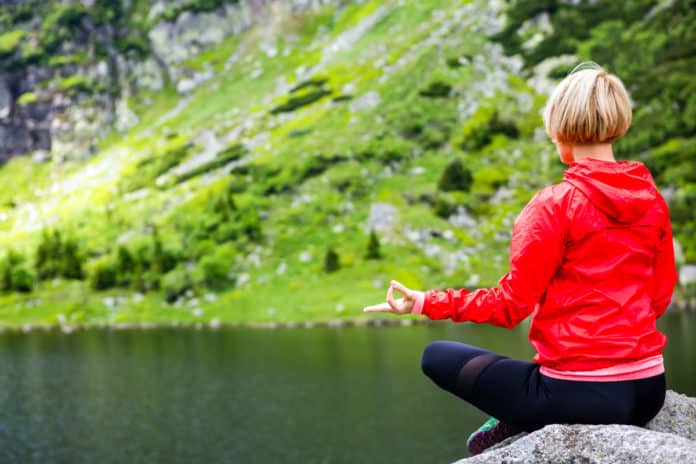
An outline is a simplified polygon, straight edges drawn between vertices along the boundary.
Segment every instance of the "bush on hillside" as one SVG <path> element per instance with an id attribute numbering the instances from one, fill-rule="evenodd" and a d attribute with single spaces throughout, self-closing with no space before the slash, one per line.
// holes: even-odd
<path id="1" fill-rule="evenodd" d="M 32 291 L 34 284 L 35 277 L 29 268 L 26 262 L 26 258 L 22 255 L 10 249 L 4 258 L 0 263 L 0 290 L 5 291 L 15 291 L 25 293 Z"/>
<path id="2" fill-rule="evenodd" d="M 324 260 L 324 271 L 327 273 L 331 273 L 336 271 L 340 269 L 340 265 L 339 256 L 333 248 L 329 248 L 326 252 Z"/>
<path id="3" fill-rule="evenodd" d="M 180 183 L 192 178 L 223 167 L 233 161 L 240 159 L 246 152 L 245 147 L 241 144 L 235 144 L 225 149 L 224 149 L 216 154 L 215 158 L 210 161 L 177 176 L 176 183 Z"/>
<path id="4" fill-rule="evenodd" d="M 137 263 L 132 254 L 126 246 L 121 245 L 117 248 L 116 255 L 116 262 L 117 282 L 119 286 L 128 286 L 133 280 L 138 268 Z"/>
<path id="5" fill-rule="evenodd" d="M 502 166 L 485 166 L 475 171 L 472 189 L 476 194 L 487 197 L 495 193 L 496 190 L 505 185 L 506 185 L 509 179 L 509 168 Z"/>
<path id="6" fill-rule="evenodd" d="M 337 154 L 335 155 L 308 155 L 301 161 L 291 165 L 287 165 L 280 170 L 274 173 L 270 173 L 270 177 L 266 179 L 263 189 L 263 194 L 278 194 L 291 192 L 308 180 L 323 173 L 332 166 L 341 162 L 347 159 L 345 156 Z"/>
<path id="7" fill-rule="evenodd" d="M 433 211 L 435 215 L 441 218 L 446 219 L 456 212 L 456 205 L 450 202 L 445 196 L 441 195 L 437 195 L 434 200 Z"/>
<path id="8" fill-rule="evenodd" d="M 190 153 L 194 145 L 184 138 L 174 136 L 161 151 L 157 151 L 142 159 L 138 162 L 133 173 L 122 177 L 119 185 L 120 189 L 123 193 L 129 192 L 153 185 L 156 179 L 183 161 Z"/>
<path id="9" fill-rule="evenodd" d="M 165 300 L 169 303 L 176 301 L 180 297 L 184 295 L 187 291 L 193 288 L 193 284 L 191 278 L 182 263 L 162 277 L 162 289 L 164 293 Z"/>
<path id="10" fill-rule="evenodd" d="M 215 289 L 221 289 L 230 285 L 232 281 L 228 276 L 231 266 L 229 261 L 223 257 L 214 254 L 204 256 L 200 259 L 193 271 L 193 279 L 196 284 Z"/>
<path id="11" fill-rule="evenodd" d="M 386 114 L 386 122 L 389 127 L 394 128 L 399 135 L 406 139 L 417 143 L 424 148 L 429 149 L 437 148 L 443 145 L 449 140 L 452 129 L 456 126 L 455 107 L 448 109 L 442 107 L 444 102 L 432 100 L 416 100 L 400 102 Z"/>
<path id="12" fill-rule="evenodd" d="M 371 230 L 366 252 L 365 257 L 366 259 L 375 260 L 381 259 L 382 257 L 380 250 L 380 244 L 379 239 L 375 231 Z"/>
<path id="13" fill-rule="evenodd" d="M 466 121 L 460 132 L 460 147 L 465 150 L 479 150 L 490 144 L 494 135 L 499 134 L 507 136 L 508 138 L 515 139 L 519 137 L 519 130 L 514 122 L 505 118 L 501 118 L 497 110 L 493 107 L 489 105 L 481 105 L 470 119 Z"/>
<path id="14" fill-rule="evenodd" d="M 83 265 L 86 258 L 81 254 L 76 240 L 72 238 L 64 239 L 59 230 L 44 230 L 35 254 L 35 268 L 39 279 L 44 280 L 59 277 L 70 279 L 84 279 Z"/>
<path id="15" fill-rule="evenodd" d="M 452 89 L 451 84 L 445 82 L 439 81 L 433 81 L 428 84 L 425 88 L 419 91 L 419 95 L 430 98 L 444 98 L 448 97 Z"/>
<path id="16" fill-rule="evenodd" d="M 439 190 L 447 192 L 452 191 L 469 191 L 473 180 L 472 172 L 467 168 L 464 165 L 460 159 L 455 159 L 446 166 L 441 176 L 437 186 Z"/>
<path id="17" fill-rule="evenodd" d="M 324 87 L 312 87 L 306 87 L 288 96 L 284 102 L 278 105 L 271 110 L 271 114 L 277 114 L 295 111 L 295 110 L 311 104 L 332 93 L 331 89 Z"/>
<path id="18" fill-rule="evenodd" d="M 112 288 L 117 285 L 117 264 L 111 255 L 104 256 L 92 262 L 88 267 L 88 277 L 91 288 L 95 290 L 104 290 Z"/>
<path id="19" fill-rule="evenodd" d="M 24 264 L 12 268 L 11 273 L 11 288 L 17 292 L 28 293 L 32 291 L 34 283 L 35 277 L 29 268 Z"/>
<path id="20" fill-rule="evenodd" d="M 375 159 L 379 161 L 383 164 L 389 164 L 398 162 L 403 160 L 409 158 L 414 149 L 414 144 L 407 140 L 391 133 L 382 133 L 358 145 L 355 150 L 357 159 L 361 161 L 364 160 Z"/>

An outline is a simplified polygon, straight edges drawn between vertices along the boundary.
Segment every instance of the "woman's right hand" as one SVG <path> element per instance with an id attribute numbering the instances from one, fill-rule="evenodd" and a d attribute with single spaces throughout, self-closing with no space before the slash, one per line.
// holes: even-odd
<path id="1" fill-rule="evenodd" d="M 399 315 L 411 313 L 419 297 L 422 297 L 423 292 L 413 290 L 409 289 L 397 281 L 392 280 L 386 296 L 386 302 L 379 304 L 365 307 L 363 311 L 368 313 L 371 312 L 382 312 L 391 313 Z M 393 294 L 394 290 L 395 290 L 402 294 L 405 297 L 395 301 Z"/>

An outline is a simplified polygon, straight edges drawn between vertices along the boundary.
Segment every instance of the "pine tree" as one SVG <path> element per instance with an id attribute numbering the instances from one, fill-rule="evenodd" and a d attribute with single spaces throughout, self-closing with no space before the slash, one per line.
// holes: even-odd
<path id="1" fill-rule="evenodd" d="M 456 159 L 448 164 L 442 174 L 438 184 L 438 189 L 442 191 L 469 191 L 473 181 L 473 177 L 469 169 L 467 169 L 459 159 Z"/>
<path id="2" fill-rule="evenodd" d="M 63 245 L 61 235 L 58 230 L 48 231 L 45 230 L 42 235 L 42 239 L 38 246 L 36 253 L 35 268 L 37 272 L 39 279 L 44 280 L 60 276 L 63 269 L 62 263 Z"/>
<path id="3" fill-rule="evenodd" d="M 134 258 L 128 248 L 122 245 L 117 248 L 116 266 L 119 284 L 125 286 L 129 285 L 131 282 L 134 274 L 136 270 L 137 264 Z"/>
<path id="4" fill-rule="evenodd" d="M 77 243 L 73 240 L 69 240 L 64 243 L 62 249 L 62 264 L 61 275 L 66 278 L 71 279 L 82 279 L 84 275 L 82 267 L 82 259 L 79 253 Z"/>
<path id="5" fill-rule="evenodd" d="M 367 259 L 381 259 L 380 246 L 379 240 L 376 233 L 373 229 L 370 234 L 370 238 L 368 243 L 367 250 L 365 257 Z"/>
<path id="6" fill-rule="evenodd" d="M 340 267 L 340 263 L 338 254 L 330 247 L 325 254 L 324 264 L 324 268 L 325 272 L 329 273 L 337 271 Z"/>

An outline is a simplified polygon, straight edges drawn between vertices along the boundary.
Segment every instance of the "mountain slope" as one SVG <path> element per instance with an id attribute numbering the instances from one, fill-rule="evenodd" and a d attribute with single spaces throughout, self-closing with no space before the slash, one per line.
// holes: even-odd
<path id="1" fill-rule="evenodd" d="M 10 249 L 1 267 L 5 294 L 0 297 L 0 317 L 6 326 L 29 324 L 89 324 L 135 322 L 279 322 L 359 318 L 362 306 L 382 299 L 388 280 L 394 277 L 415 288 L 492 285 L 505 270 L 510 230 L 514 217 L 535 190 L 559 179 L 562 168 L 540 127 L 544 97 L 526 81 L 521 58 L 507 57 L 490 36 L 503 32 L 502 13 L 488 2 L 430 1 L 419 2 L 371 1 L 341 5 L 326 4 L 298 12 L 273 2 L 269 16 L 177 65 L 189 73 L 158 91 L 141 90 L 116 102 L 131 111 L 131 127 L 100 140 L 95 154 L 88 159 L 38 164 L 26 157 L 14 158 L 0 169 L 0 182 L 10 187 L 0 194 L 0 246 Z M 381 259 L 366 259 L 371 230 L 378 236 Z"/>

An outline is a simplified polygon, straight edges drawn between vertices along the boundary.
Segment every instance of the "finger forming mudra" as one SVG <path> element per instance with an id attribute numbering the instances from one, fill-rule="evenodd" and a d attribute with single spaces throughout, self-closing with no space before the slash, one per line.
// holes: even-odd
<path id="1" fill-rule="evenodd" d="M 386 297 L 386 302 L 380 304 L 364 307 L 363 312 L 383 312 L 397 314 L 406 314 L 411 312 L 416 301 L 418 292 L 409 289 L 397 281 L 393 280 L 388 289 Z M 394 299 L 394 292 L 395 290 L 403 295 L 405 297 L 398 299 Z"/>

